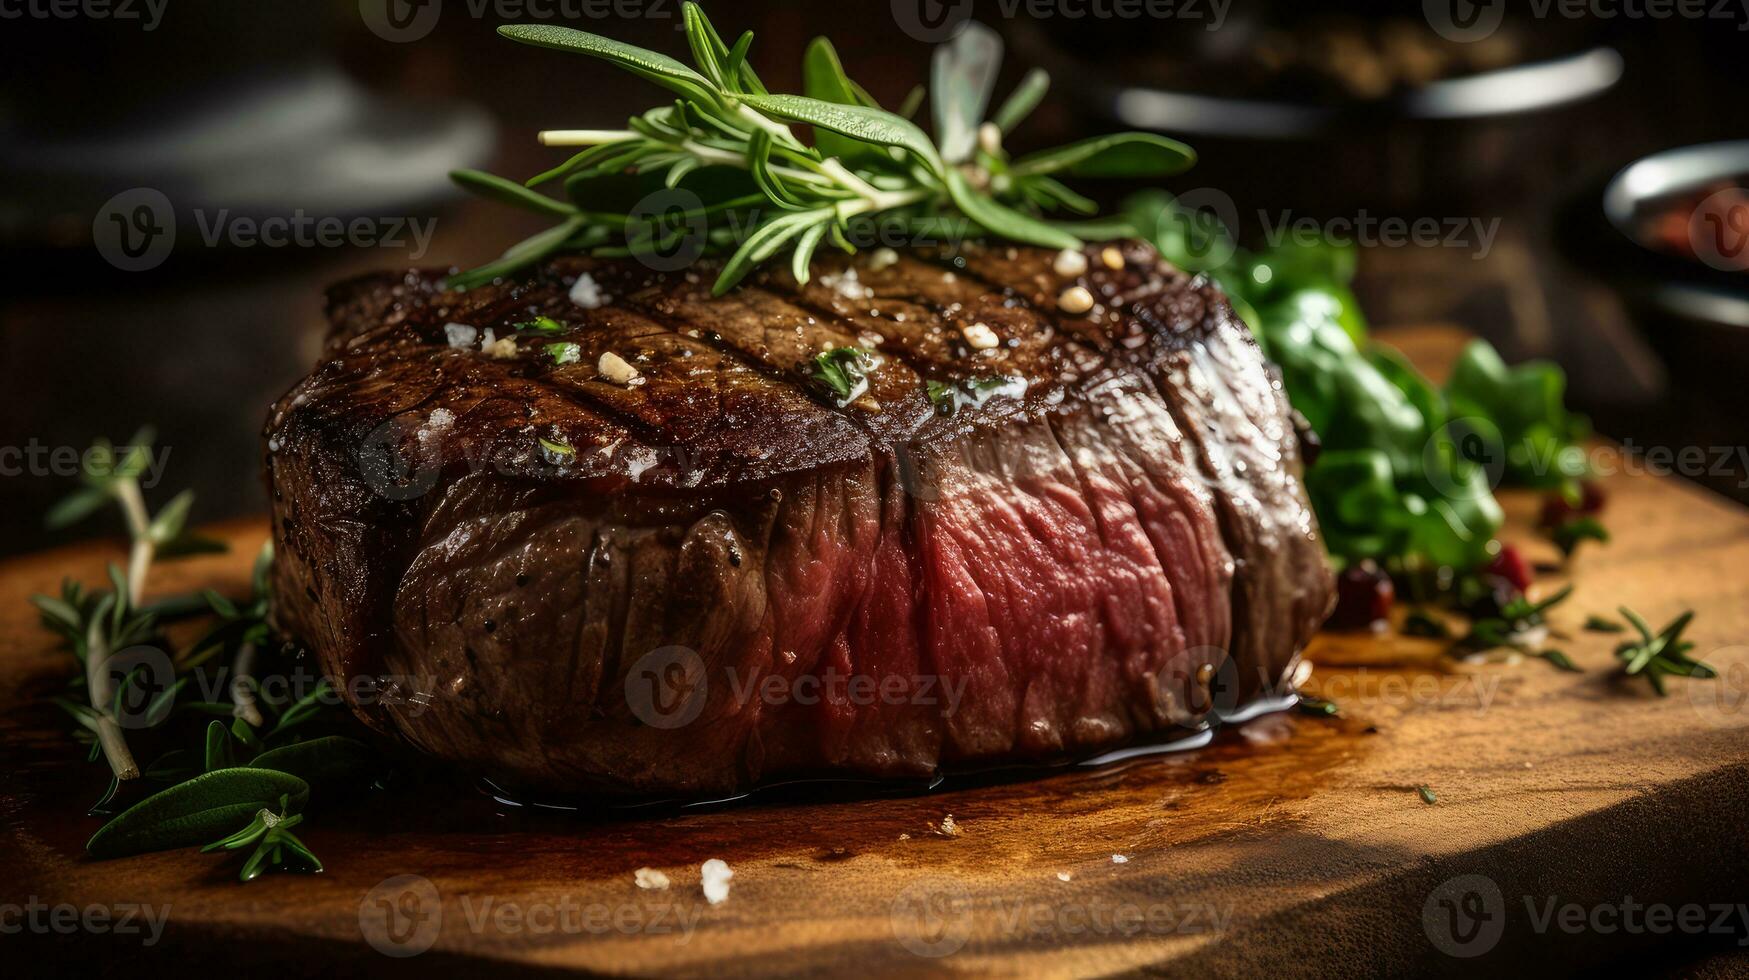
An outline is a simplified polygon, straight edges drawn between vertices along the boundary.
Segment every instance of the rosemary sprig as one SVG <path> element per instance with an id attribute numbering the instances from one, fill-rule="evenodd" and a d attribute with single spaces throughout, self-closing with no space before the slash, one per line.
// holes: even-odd
<path id="1" fill-rule="evenodd" d="M 1158 177 L 1182 171 L 1194 161 L 1194 152 L 1178 142 L 1150 133 L 1116 133 L 1013 159 L 1002 142 L 1044 96 L 1049 78 L 1034 70 L 988 120 L 985 115 L 1003 46 L 995 33 L 975 23 L 936 52 L 932 74 L 934 141 L 904 113 L 888 112 L 845 74 L 831 42 L 819 37 L 804 56 L 804 95 L 771 94 L 749 64 L 750 31 L 728 46 L 696 3 L 683 5 L 684 26 L 693 64 L 586 32 L 550 25 L 505 25 L 498 33 L 518 42 L 602 59 L 671 91 L 678 98 L 629 119 L 623 129 L 544 131 L 545 145 L 584 147 L 568 161 L 522 184 L 473 170 L 454 173 L 457 184 L 484 197 L 560 219 L 560 223 L 514 246 L 496 261 L 448 279 L 457 290 L 483 285 L 566 249 L 610 256 L 670 257 L 680 253 L 728 255 L 712 291 L 722 294 L 759 265 L 788 251 L 795 279 L 807 282 L 811 257 L 826 243 L 853 254 L 855 223 L 879 216 L 883 227 L 921 235 L 985 235 L 1056 248 L 1079 248 L 1082 232 L 1125 233 L 1128 225 L 1050 220 L 1050 212 L 1093 213 L 1093 203 L 1060 183 L 1057 176 Z M 545 196 L 533 188 L 562 180 L 564 199 Z M 791 128 L 798 123 L 812 129 L 811 146 Z"/>
<path id="2" fill-rule="evenodd" d="M 150 454 L 150 432 L 142 431 L 125 450 L 100 441 L 88 455 L 82 487 L 51 510 L 48 523 L 59 528 L 89 516 L 111 501 L 120 508 L 130 535 L 128 569 L 110 565 L 108 591 L 66 580 L 59 597 L 32 596 L 46 627 L 61 635 L 84 667 L 73 685 L 87 688 L 84 702 L 68 697 L 54 699 L 79 722 L 78 735 L 92 742 L 92 758 L 107 757 L 113 778 L 92 813 L 108 813 L 125 780 L 144 779 L 162 786 L 109 820 L 90 838 L 86 849 L 98 859 L 199 844 L 228 833 L 208 850 L 253 849 L 239 876 L 247 882 L 269 869 L 318 872 L 323 865 L 289 829 L 299 824 L 312 789 L 356 778 L 373 760 L 365 744 L 342 736 L 305 737 L 307 729 L 325 708 L 326 682 L 282 708 L 259 696 L 254 660 L 272 635 L 267 621 L 272 548 L 266 544 L 254 564 L 250 596 L 235 600 L 213 592 L 143 602 L 147 574 L 156 559 L 225 549 L 185 529 L 194 496 L 181 492 L 153 516 L 147 512 L 139 480 Z M 216 621 L 197 641 L 166 662 L 175 672 L 165 689 L 147 696 L 140 686 L 151 671 L 140 665 L 121 677 L 115 654 L 137 645 L 170 646 L 161 628 L 163 621 L 208 612 Z M 207 724 L 199 750 L 172 747 L 142 771 L 123 732 L 130 728 L 158 743 L 183 728 L 167 723 L 177 711 L 218 716 Z M 180 700 L 201 667 L 215 656 L 234 655 L 228 703 Z"/>
<path id="3" fill-rule="evenodd" d="M 1630 676 L 1644 676 L 1655 692 L 1661 697 L 1666 695 L 1663 677 L 1668 676 L 1682 676 L 1694 679 L 1711 679 L 1717 676 L 1716 671 L 1705 663 L 1686 656 L 1695 644 L 1680 638 L 1691 622 L 1694 614 L 1692 609 L 1683 613 L 1657 633 L 1653 632 L 1645 620 L 1625 605 L 1618 610 L 1639 635 L 1640 639 L 1624 641 L 1616 647 L 1615 654 L 1623 662 L 1625 673 Z"/>
<path id="4" fill-rule="evenodd" d="M 150 566 L 156 558 L 225 550 L 223 545 L 185 530 L 194 495 L 187 491 L 177 495 L 154 516 L 147 511 L 138 477 L 148 469 L 152 430 L 143 428 L 123 450 L 99 439 L 87 454 L 82 487 L 51 509 L 45 520 L 54 529 L 72 525 L 112 502 L 121 510 L 130 538 L 126 570 L 109 566 L 110 592 L 89 592 L 73 581 L 64 582 L 61 598 L 38 595 L 31 597 L 47 627 L 63 636 L 82 664 L 88 704 L 82 706 L 63 698 L 59 702 L 92 736 L 118 782 L 138 778 L 141 772 L 122 731 L 121 706 L 136 675 L 132 672 L 118 683 L 111 668 L 114 653 L 156 639 L 161 614 L 180 611 L 180 607 L 144 608 L 143 595 Z M 147 708 L 148 721 L 161 706 L 156 701 Z M 173 699 L 178 688 L 165 692 Z"/>
<path id="5" fill-rule="evenodd" d="M 1581 671 L 1562 650 L 1554 649 L 1537 650 L 1532 640 L 1541 637 L 1546 611 L 1570 598 L 1574 587 L 1569 586 L 1545 599 L 1533 602 L 1523 597 L 1515 598 L 1501 609 L 1498 616 L 1477 618 L 1471 621 L 1469 632 L 1452 644 L 1453 654 L 1467 655 L 1503 648 L 1544 660 L 1561 671 L 1577 673 Z"/>

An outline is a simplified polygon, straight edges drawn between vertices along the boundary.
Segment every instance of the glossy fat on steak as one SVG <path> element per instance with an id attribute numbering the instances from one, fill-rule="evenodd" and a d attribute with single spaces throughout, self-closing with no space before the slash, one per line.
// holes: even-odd
<path id="1" fill-rule="evenodd" d="M 714 299 L 710 263 L 661 273 L 635 261 L 563 256 L 503 284 L 446 293 L 439 272 L 365 276 L 330 291 L 332 330 L 321 365 L 273 407 L 266 431 L 278 623 L 307 642 L 365 720 L 430 754 L 520 788 L 554 793 L 709 794 L 806 775 L 928 776 L 944 769 L 1069 759 L 1190 728 L 1278 686 L 1331 603 L 1331 578 L 1301 481 L 1295 434 L 1279 381 L 1215 285 L 1172 268 L 1143 243 L 1090 248 L 1090 271 L 1072 280 L 1055 274 L 1050 250 L 993 246 L 819 260 L 807 286 L 773 269 Z M 845 406 L 813 374 L 816 355 L 846 345 L 871 353 L 867 391 Z M 1097 299 L 1085 315 L 1062 313 L 1057 296 L 1080 284 Z M 961 393 L 944 413 L 941 384 Z"/>

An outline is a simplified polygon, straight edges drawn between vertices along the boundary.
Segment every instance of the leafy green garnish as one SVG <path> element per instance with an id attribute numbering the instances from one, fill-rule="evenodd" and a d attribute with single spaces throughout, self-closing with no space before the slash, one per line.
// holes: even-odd
<path id="1" fill-rule="evenodd" d="M 578 344 L 570 342 L 559 342 L 547 345 L 547 350 L 556 365 L 562 365 L 580 362 L 581 357 L 581 348 Z"/>
<path id="2" fill-rule="evenodd" d="M 576 453 L 575 449 L 567 443 L 544 437 L 537 437 L 538 443 L 550 462 L 567 461 L 575 457 Z"/>
<path id="3" fill-rule="evenodd" d="M 1561 669 L 1571 669 L 1571 664 L 1559 651 L 1537 652 L 1528 646 L 1528 639 L 1536 628 L 1544 625 L 1546 611 L 1571 597 L 1573 586 L 1568 586 L 1543 600 L 1535 602 L 1519 597 L 1506 604 L 1498 616 L 1474 618 L 1471 622 L 1469 632 L 1453 644 L 1453 652 L 1473 654 L 1499 648 L 1507 648 L 1526 655 L 1542 657 Z M 1549 652 L 1556 653 L 1555 657 L 1546 656 Z"/>
<path id="4" fill-rule="evenodd" d="M 1339 706 L 1333 701 L 1302 694 L 1298 696 L 1297 707 L 1301 713 L 1321 717 L 1336 717 L 1340 715 Z"/>
<path id="5" fill-rule="evenodd" d="M 563 325 L 550 317 L 540 316 L 532 320 L 514 323 L 513 328 L 518 331 L 530 331 L 544 333 L 558 333 L 564 330 Z"/>
<path id="6" fill-rule="evenodd" d="M 309 787 L 302 779 L 283 772 L 245 767 L 221 769 L 203 774 L 148 797 L 104 825 L 88 842 L 85 849 L 96 858 L 111 858 L 144 852 L 199 845 L 233 828 L 257 810 L 271 805 L 283 796 L 298 808 L 308 799 Z"/>
<path id="7" fill-rule="evenodd" d="M 1620 633 L 1625 631 L 1626 627 L 1622 624 L 1595 614 L 1587 617 L 1583 625 L 1584 630 L 1595 632 L 1612 633 Z"/>
<path id="8" fill-rule="evenodd" d="M 953 416 L 962 406 L 980 406 L 993 397 L 1004 396 L 1020 398 L 1025 395 L 1027 384 L 1022 377 L 999 376 L 977 376 L 953 382 L 926 381 L 925 386 L 926 395 L 938 413 L 944 416 Z"/>
<path id="9" fill-rule="evenodd" d="M 1484 564 L 1505 517 L 1493 494 L 1494 484 L 1563 485 L 1584 473 L 1584 454 L 1575 443 L 1588 431 L 1583 419 L 1562 408 L 1564 379 L 1553 365 L 1535 363 L 1508 369 L 1484 341 L 1468 345 L 1449 385 L 1440 390 L 1392 350 L 1372 342 L 1350 286 L 1356 262 L 1352 247 L 1290 243 L 1257 253 L 1238 248 L 1220 220 L 1182 204 L 1164 191 L 1134 195 L 1124 206 L 1125 216 L 1169 259 L 1184 268 L 1206 273 L 1219 282 L 1282 375 L 1290 402 L 1316 435 L 1321 449 L 1304 476 L 1327 548 L 1343 562 L 1372 558 L 1397 568 L 1433 566 L 1469 570 Z"/>
<path id="10" fill-rule="evenodd" d="M 1606 544 L 1610 539 L 1609 533 L 1596 518 L 1587 516 L 1566 521 L 1549 530 L 1550 537 L 1565 557 L 1570 558 L 1580 543 L 1588 540 Z"/>
<path id="11" fill-rule="evenodd" d="M 1428 785 L 1420 785 L 1415 788 L 1423 802 L 1429 805 L 1437 804 L 1438 798 Z"/>
<path id="12" fill-rule="evenodd" d="M 1184 145 L 1152 133 L 1116 133 L 1013 159 L 1000 142 L 1042 99 L 1049 82 L 1043 71 L 1031 71 L 988 122 L 983 122 L 1003 49 L 998 35 L 975 22 L 935 53 L 934 140 L 909 118 L 915 104 L 890 113 L 845 74 L 836 52 L 823 37 L 809 44 L 803 60 L 804 95 L 771 93 L 747 62 L 751 32 L 727 46 L 697 4 L 686 3 L 682 20 L 693 64 L 589 33 L 555 25 L 509 25 L 498 32 L 510 40 L 604 60 L 669 90 L 678 98 L 629 119 L 623 129 L 543 133 L 548 143 L 583 147 L 571 159 L 522 185 L 475 171 L 457 171 L 455 181 L 466 189 L 502 203 L 563 219 L 560 224 L 513 247 L 496 261 L 450 278 L 451 288 L 472 289 L 568 248 L 600 255 L 689 260 L 700 254 L 728 256 L 712 290 L 721 294 L 763 263 L 790 251 L 793 277 L 806 283 L 813 254 L 825 242 L 853 254 L 856 223 L 878 218 L 883 232 L 903 231 L 921 236 L 990 235 L 1056 248 L 1079 248 L 1084 224 L 1053 220 L 1047 214 L 1062 209 L 1089 213 L 1093 203 L 1064 187 L 1055 175 L 1132 178 L 1169 175 L 1190 166 L 1195 155 Z M 563 200 L 530 189 L 552 180 L 564 180 Z M 794 123 L 812 130 L 812 146 L 796 134 Z"/>
<path id="13" fill-rule="evenodd" d="M 868 389 L 867 372 L 873 369 L 874 361 L 866 351 L 858 347 L 840 346 L 817 355 L 812 363 L 812 379 L 830 392 L 837 406 L 843 408 L 863 395 Z"/>

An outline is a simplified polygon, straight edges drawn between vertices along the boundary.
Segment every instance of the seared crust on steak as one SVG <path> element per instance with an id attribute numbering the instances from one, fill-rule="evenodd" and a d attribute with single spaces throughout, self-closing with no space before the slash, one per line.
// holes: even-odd
<path id="1" fill-rule="evenodd" d="M 997 246 L 901 253 L 895 263 L 821 259 L 805 287 L 772 270 L 715 299 L 710 264 L 661 273 L 629 260 L 557 257 L 520 279 L 456 294 L 429 272 L 361 277 L 330 291 L 331 332 L 322 364 L 272 408 L 266 431 L 276 546 L 275 616 L 307 641 L 365 719 L 431 753 L 517 784 L 552 791 L 716 793 L 807 774 L 927 775 L 944 767 L 1068 758 L 1193 725 L 1277 685 L 1329 607 L 1332 584 L 1299 476 L 1295 436 L 1280 384 L 1214 284 L 1171 268 L 1143 243 L 1119 243 L 1125 266 L 1066 280 L 1052 273 L 1052 251 Z M 843 407 L 813 375 L 815 356 L 848 345 L 873 355 L 867 392 Z M 1023 380 L 943 415 L 927 388 L 998 376 Z M 1080 283 L 1098 303 L 1083 317 L 1059 312 L 1058 293 Z M 636 368 L 636 378 L 604 377 L 597 362 L 609 352 Z M 389 696 L 362 696 L 356 679 L 386 676 Z M 1002 341 L 979 351 L 966 338 L 977 323 Z M 543 316 L 559 329 L 516 329 Z"/>

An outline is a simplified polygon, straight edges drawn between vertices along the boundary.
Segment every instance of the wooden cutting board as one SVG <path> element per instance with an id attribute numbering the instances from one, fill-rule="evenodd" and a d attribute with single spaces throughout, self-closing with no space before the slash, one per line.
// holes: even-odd
<path id="1" fill-rule="evenodd" d="M 1351 974 L 1594 967 L 1656 952 L 1670 935 L 1565 924 L 1573 914 L 1607 927 L 1626 900 L 1642 907 L 1737 903 L 1749 890 L 1749 512 L 1664 477 L 1623 473 L 1605 479 L 1612 545 L 1583 548 L 1571 571 L 1577 594 L 1552 617 L 1582 675 L 1558 672 L 1543 662 L 1452 664 L 1428 640 L 1328 634 L 1314 643 L 1311 689 L 1337 700 L 1341 719 L 1275 713 L 1220 732 L 1209 746 L 1106 767 L 901 796 L 766 799 L 723 809 L 594 820 L 502 806 L 466 788 L 427 789 L 314 817 L 303 837 L 327 863 L 327 873 L 235 883 L 235 862 L 186 850 L 94 863 L 80 849 L 97 822 L 83 812 L 104 781 L 66 736 L 64 719 L 40 700 L 63 684 L 71 662 L 36 625 L 25 596 L 54 590 L 63 574 L 97 582 L 114 546 L 84 545 L 0 564 L 0 828 L 5 840 L 0 908 L 7 949 L 33 942 L 88 966 L 125 960 L 129 972 L 186 972 L 246 963 L 282 976 L 467 967 L 638 975 L 883 974 Z M 1626 603 L 1659 624 L 1692 607 L 1696 653 L 1723 673 L 1710 683 L 1673 680 L 1667 699 L 1616 675 L 1612 636 L 1580 630 L 1584 618 Z M 206 585 L 240 593 L 264 523 L 224 526 L 232 555 L 160 566 L 153 583 L 168 593 Z M 1746 938 L 1744 922 L 1706 909 L 1700 937 L 1677 937 L 1685 953 Z M 1458 339 L 1451 332 L 1393 336 L 1424 366 L 1448 364 Z M 1554 555 L 1528 531 L 1536 500 L 1510 495 L 1511 536 L 1540 560 Z M 711 906 L 700 892 L 700 864 L 717 857 L 735 872 L 728 900 Z M 638 889 L 632 873 L 646 865 L 669 875 L 668 891 Z M 132 925 L 70 926 L 91 909 Z"/>

